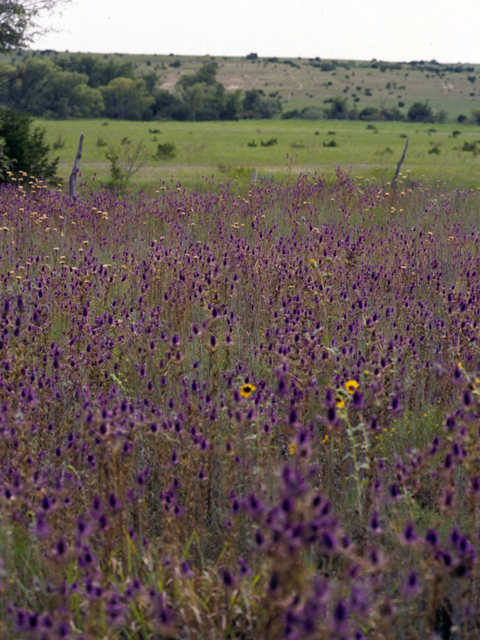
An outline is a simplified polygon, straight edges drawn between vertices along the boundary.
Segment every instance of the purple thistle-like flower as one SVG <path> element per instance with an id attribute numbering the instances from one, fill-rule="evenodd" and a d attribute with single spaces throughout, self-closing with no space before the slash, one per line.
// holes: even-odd
<path id="1" fill-rule="evenodd" d="M 287 386 L 285 378 L 283 376 L 279 376 L 277 382 L 277 386 L 276 391 L 279 396 L 282 397 L 286 394 L 287 390 Z"/>
<path id="2" fill-rule="evenodd" d="M 65 540 L 61 539 L 60 539 L 55 546 L 55 555 L 60 558 L 64 557 L 67 551 L 67 546 Z"/>
<path id="3" fill-rule="evenodd" d="M 395 483 L 392 483 L 389 488 L 389 492 L 390 496 L 393 500 L 398 500 L 401 496 L 401 490 L 399 486 Z"/>
<path id="4" fill-rule="evenodd" d="M 274 593 L 279 589 L 280 585 L 280 579 L 278 573 L 274 571 L 271 576 L 269 581 L 269 585 L 268 585 L 270 593 Z"/>
<path id="5" fill-rule="evenodd" d="M 409 574 L 405 583 L 404 590 L 407 596 L 412 596 L 417 593 L 419 589 L 419 585 L 418 578 L 416 572 L 412 571 Z"/>
<path id="6" fill-rule="evenodd" d="M 337 416 L 335 406 L 330 406 L 327 411 L 327 420 L 332 426 L 337 420 Z"/>
<path id="7" fill-rule="evenodd" d="M 391 401 L 391 409 L 393 413 L 396 413 L 400 411 L 400 401 L 398 397 L 396 396 L 394 396 Z"/>
<path id="8" fill-rule="evenodd" d="M 348 617 L 348 611 L 345 602 L 342 600 L 340 600 L 335 607 L 333 611 L 333 620 L 336 628 L 339 629 L 343 628 L 346 624 Z"/>
<path id="9" fill-rule="evenodd" d="M 363 394 L 357 390 L 355 390 L 352 396 L 351 403 L 352 407 L 357 410 L 359 410 L 363 409 L 365 405 L 364 404 Z"/>
<path id="10" fill-rule="evenodd" d="M 171 631 L 173 623 L 173 615 L 170 609 L 163 605 L 157 610 L 157 622 L 161 631 Z"/>
<path id="11" fill-rule="evenodd" d="M 231 589 L 235 587 L 235 578 L 233 574 L 227 569 L 223 569 L 221 572 L 221 576 L 223 585 L 228 589 Z"/>
<path id="12" fill-rule="evenodd" d="M 335 394 L 333 390 L 329 388 L 327 388 L 325 392 L 325 406 L 328 408 L 335 405 Z"/>
<path id="13" fill-rule="evenodd" d="M 294 508 L 294 504 L 295 504 L 293 499 L 289 497 L 287 497 L 282 500 L 281 505 L 281 510 L 286 514 L 290 514 L 293 512 Z"/>
<path id="14" fill-rule="evenodd" d="M 249 496 L 246 502 L 247 510 L 253 515 L 257 515 L 263 512 L 263 505 L 256 495 L 252 493 Z"/>
<path id="15" fill-rule="evenodd" d="M 476 477 L 475 477 L 471 479 L 471 493 L 476 496 L 480 493 L 480 478 Z"/>
<path id="16" fill-rule="evenodd" d="M 382 532 L 380 521 L 377 513 L 373 513 L 370 519 L 370 529 L 371 529 L 373 533 L 377 533 L 377 534 Z"/>
<path id="17" fill-rule="evenodd" d="M 417 539 L 413 523 L 407 523 L 403 531 L 403 536 L 404 540 L 408 543 L 412 543 L 416 541 Z"/>
<path id="18" fill-rule="evenodd" d="M 435 529 L 431 528 L 432 529 L 428 529 L 425 537 L 425 541 L 432 546 L 436 546 L 438 543 L 438 535 Z"/>
<path id="19" fill-rule="evenodd" d="M 451 415 L 447 417 L 446 422 L 446 429 L 450 431 L 452 431 L 456 429 L 457 423 L 455 417 L 456 416 Z"/>
<path id="20" fill-rule="evenodd" d="M 321 537 L 321 541 L 323 545 L 327 551 L 334 551 L 336 547 L 336 540 L 332 533 L 328 532 L 330 531 L 324 531 Z"/>
<path id="21" fill-rule="evenodd" d="M 256 530 L 254 538 L 255 538 L 255 542 L 258 547 L 262 547 L 265 543 L 265 539 L 261 531 L 260 530 Z"/>
<path id="22" fill-rule="evenodd" d="M 46 537 L 49 533 L 50 530 L 43 514 L 39 513 L 36 517 L 36 520 L 34 530 L 35 535 L 40 538 Z"/>
<path id="23" fill-rule="evenodd" d="M 252 573 L 251 569 L 243 557 L 238 560 L 239 566 L 239 572 L 241 576 L 248 576 Z"/>
<path id="24" fill-rule="evenodd" d="M 462 371 L 459 365 L 457 364 L 454 369 L 453 374 L 453 379 L 454 383 L 459 384 L 457 383 L 461 382 L 463 376 Z"/>
<path id="25" fill-rule="evenodd" d="M 450 568 L 452 566 L 453 560 L 451 554 L 446 551 L 440 551 L 438 555 L 438 559 L 441 560 L 446 568 Z"/>

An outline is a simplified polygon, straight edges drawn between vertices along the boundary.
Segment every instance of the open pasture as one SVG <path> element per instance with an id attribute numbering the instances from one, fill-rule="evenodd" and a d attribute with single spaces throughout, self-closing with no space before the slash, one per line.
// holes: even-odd
<path id="1" fill-rule="evenodd" d="M 167 184 L 154 196 L 131 191 L 120 200 L 105 190 L 75 200 L 37 184 L 2 187 L 0 350 L 0 635 L 2 639 L 176 640 L 383 639 L 450 637 L 477 638 L 479 633 L 480 381 L 479 193 L 428 188 L 402 177 L 395 191 L 338 171 L 329 185 L 316 176 L 292 175 L 282 182 L 257 184 L 246 193 L 233 184 L 198 193 Z M 274 135 L 274 124 L 254 136 Z M 160 124 L 165 136 L 175 130 Z M 348 126 L 336 134 L 347 139 Z"/>
<path id="2" fill-rule="evenodd" d="M 109 120 L 81 120 L 77 121 L 40 121 L 46 127 L 49 144 L 64 145 L 51 151 L 60 157 L 59 175 L 67 185 L 81 130 L 85 133 L 83 156 L 80 168 L 89 192 L 93 185 L 91 181 L 95 173 L 97 185 L 108 182 L 110 165 L 104 154 L 112 146 L 122 150 L 121 140 L 129 140 L 134 147 L 142 140 L 151 157 L 131 179 L 132 183 L 153 193 L 164 183 L 180 181 L 184 187 L 200 190 L 208 188 L 204 179 L 214 175 L 218 182 L 237 181 L 245 187 L 251 183 L 253 169 L 257 168 L 259 179 L 265 181 L 278 180 L 289 174 L 317 173 L 332 184 L 338 166 L 350 168 L 353 176 L 374 179 L 381 184 L 391 181 L 408 136 L 409 144 L 402 170 L 409 173 L 411 180 L 426 185 L 438 184 L 450 188 L 478 188 L 480 181 L 480 127 L 471 126 L 388 122 L 376 123 L 324 120 L 315 122 L 274 120 L 260 121 L 185 123 L 175 122 L 132 122 Z M 153 160 L 158 144 L 175 144 L 175 158 L 167 160 Z"/>

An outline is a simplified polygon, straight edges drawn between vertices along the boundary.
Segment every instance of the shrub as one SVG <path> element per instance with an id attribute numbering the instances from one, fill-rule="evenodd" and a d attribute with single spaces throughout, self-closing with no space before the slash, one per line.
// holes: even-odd
<path id="1" fill-rule="evenodd" d="M 3 151 L 9 162 L 9 170 L 17 177 L 21 172 L 43 180 L 48 183 L 53 183 L 59 181 L 56 175 L 59 158 L 49 159 L 50 145 L 45 141 L 46 129 L 41 127 L 33 127 L 33 120 L 29 114 L 18 112 L 11 109 L 0 109 L 0 136 L 4 141 Z"/>
<path id="2" fill-rule="evenodd" d="M 174 159 L 176 155 L 175 150 L 176 152 L 176 146 L 172 143 L 164 143 L 162 144 L 158 144 L 156 153 L 154 156 L 155 159 L 160 160 L 169 160 Z"/>
<path id="3" fill-rule="evenodd" d="M 435 120 L 431 106 L 426 103 L 415 102 L 408 111 L 407 115 L 407 119 L 411 122 L 422 122 L 427 123 L 434 122 Z"/>

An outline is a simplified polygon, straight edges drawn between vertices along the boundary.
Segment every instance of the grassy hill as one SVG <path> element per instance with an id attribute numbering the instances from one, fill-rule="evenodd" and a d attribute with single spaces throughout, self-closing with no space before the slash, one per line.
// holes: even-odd
<path id="1" fill-rule="evenodd" d="M 206 61 L 215 61 L 219 66 L 217 78 L 229 90 L 261 89 L 267 96 L 277 97 L 281 100 L 284 112 L 311 106 L 326 106 L 335 96 L 347 97 L 350 107 L 356 107 L 359 111 L 367 107 L 396 107 L 406 114 L 410 106 L 416 101 L 427 102 L 437 111 L 446 111 L 446 121 L 453 122 L 462 114 L 470 119 L 472 109 L 480 108 L 480 65 L 466 64 L 441 64 L 434 61 L 418 61 L 391 63 L 379 61 L 332 60 L 297 58 L 254 58 L 165 55 L 145 55 L 111 54 L 116 58 L 133 61 L 139 73 L 154 71 L 159 75 L 158 87 L 172 91 L 182 74 L 196 72 Z M 67 54 L 50 51 L 36 52 L 20 51 L 15 55 L 2 57 L 13 61 L 26 56 L 58 57 Z M 108 58 L 108 54 L 97 54 L 103 58 Z"/>

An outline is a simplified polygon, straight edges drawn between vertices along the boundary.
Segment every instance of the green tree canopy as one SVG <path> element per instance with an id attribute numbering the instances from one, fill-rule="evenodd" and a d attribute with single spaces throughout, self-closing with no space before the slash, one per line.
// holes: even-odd
<path id="1" fill-rule="evenodd" d="M 428 103 L 424 103 L 416 102 L 409 109 L 407 115 L 407 119 L 412 122 L 416 122 L 433 123 L 435 119 L 432 108 Z"/>
<path id="2" fill-rule="evenodd" d="M 107 86 L 99 88 L 102 93 L 107 117 L 119 119 L 140 120 L 152 115 L 148 108 L 156 101 L 148 91 L 144 79 L 139 79 L 133 80 L 129 78 L 120 77 L 113 79 Z"/>
<path id="3" fill-rule="evenodd" d="M 55 60 L 55 64 L 63 70 L 81 73 L 88 75 L 88 82 L 89 86 L 96 88 L 107 85 L 114 79 L 118 77 L 122 77 L 129 78 L 133 80 L 136 78 L 134 64 L 130 61 L 118 61 L 111 57 L 103 59 L 97 55 L 89 54 L 75 53 L 65 57 L 60 57 Z"/>
<path id="4" fill-rule="evenodd" d="M 6 108 L 0 110 L 0 139 L 4 139 L 3 151 L 9 163 L 9 168 L 15 176 L 22 171 L 30 176 L 34 176 L 47 182 L 54 180 L 56 176 L 56 172 L 59 159 L 49 159 L 50 146 L 45 142 L 45 129 L 40 127 L 32 128 L 32 116 Z"/>
<path id="5" fill-rule="evenodd" d="M 269 119 L 282 113 L 282 107 L 280 102 L 277 98 L 265 97 L 262 90 L 253 89 L 245 92 L 245 96 L 243 102 L 243 111 L 242 116 L 245 118 L 252 118 Z"/>

